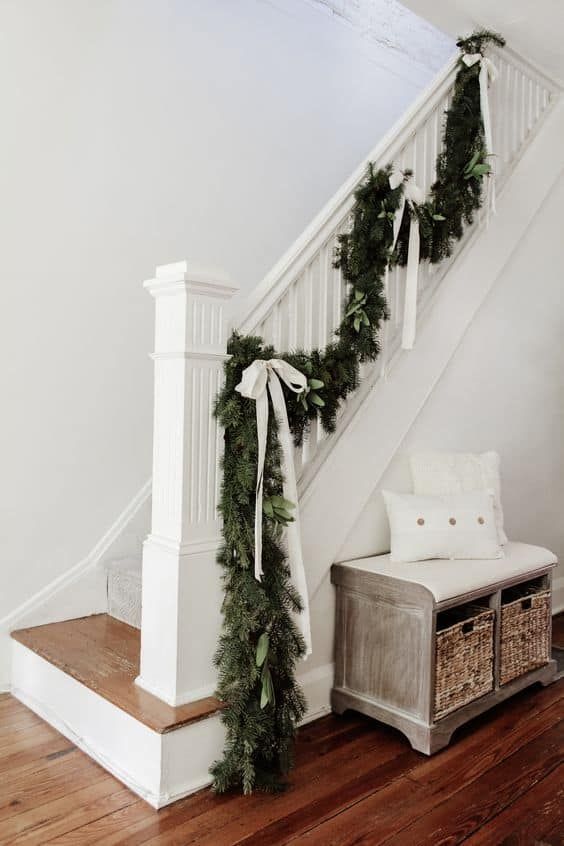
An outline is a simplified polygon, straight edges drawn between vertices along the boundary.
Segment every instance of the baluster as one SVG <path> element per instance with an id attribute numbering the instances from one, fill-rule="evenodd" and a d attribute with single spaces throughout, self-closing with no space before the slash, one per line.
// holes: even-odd
<path id="1" fill-rule="evenodd" d="M 512 95 L 513 111 L 513 135 L 511 152 L 512 150 L 512 158 L 514 157 L 519 149 L 521 141 L 521 123 L 520 100 L 520 77 L 521 75 L 516 68 L 514 76 L 514 82 Z"/>
<path id="2" fill-rule="evenodd" d="M 512 143 L 512 133 L 513 119 L 511 91 L 514 78 L 514 68 L 508 63 L 506 69 L 506 73 L 504 78 L 503 101 L 503 158 L 506 165 L 511 161 Z"/>
<path id="3" fill-rule="evenodd" d="M 534 98 L 535 102 L 534 111 L 534 116 L 535 124 L 537 120 L 538 122 L 541 112 L 541 88 L 540 84 L 536 81 L 535 88 L 535 94 Z"/>
<path id="4" fill-rule="evenodd" d="M 329 329 L 328 324 L 328 289 L 330 272 L 328 264 L 330 260 L 330 248 L 328 242 L 320 249 L 319 264 L 319 294 L 318 298 L 319 304 L 319 312 L 318 335 L 317 342 L 320 349 L 327 345 Z"/>
<path id="5" fill-rule="evenodd" d="M 272 312 L 272 343 L 278 353 L 283 350 L 281 335 L 280 312 L 280 299 L 274 306 Z"/>
<path id="6" fill-rule="evenodd" d="M 519 141 L 518 150 L 521 147 L 526 137 L 527 132 L 526 97 L 526 79 L 523 73 L 520 73 L 519 88 Z"/>
<path id="7" fill-rule="evenodd" d="M 295 280 L 291 285 L 289 291 L 288 318 L 288 337 L 289 349 L 293 351 L 297 348 L 298 327 L 297 310 L 297 281 Z"/>
<path id="8" fill-rule="evenodd" d="M 306 329 L 306 293 L 307 269 L 300 274 L 295 284 L 296 298 L 296 310 L 295 314 L 296 334 L 296 341 L 295 346 L 299 349 L 303 349 L 305 345 Z"/>

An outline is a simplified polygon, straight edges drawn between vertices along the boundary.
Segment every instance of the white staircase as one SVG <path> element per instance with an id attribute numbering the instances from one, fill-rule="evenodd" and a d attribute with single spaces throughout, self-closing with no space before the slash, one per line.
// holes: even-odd
<path id="1" fill-rule="evenodd" d="M 450 105 L 457 61 L 453 60 L 357 169 L 250 296 L 234 326 L 243 334 L 257 334 L 280 350 L 301 348 L 307 350 L 326 345 L 339 323 L 346 291 L 340 272 L 332 267 L 338 235 L 347 230 L 356 186 L 362 180 L 369 160 L 379 167 L 393 161 L 403 169 L 412 168 L 416 182 L 427 193 L 435 178 L 435 160 L 440 149 L 445 112 Z M 384 349 L 379 361 L 363 368 L 362 384 L 353 397 L 342 407 L 336 432 L 328 436 L 314 420 L 308 437 L 296 452 L 296 467 L 304 513 L 302 521 L 306 551 L 310 553 L 310 589 L 315 593 L 370 492 L 358 485 L 359 498 L 349 499 L 351 518 L 347 520 L 341 508 L 338 534 L 323 532 L 328 552 L 321 554 L 315 517 L 307 518 L 314 506 L 308 506 L 312 491 L 333 491 L 326 477 L 336 473 L 336 445 L 371 393 L 369 419 L 378 418 L 379 441 L 386 422 L 381 414 L 396 386 L 399 390 L 399 403 L 405 408 L 406 391 L 400 387 L 397 365 L 404 358 L 403 368 L 415 367 L 415 381 L 421 389 L 422 336 L 444 337 L 444 332 L 429 324 L 432 301 L 436 307 L 434 325 L 439 315 L 437 297 L 447 274 L 451 281 L 453 264 L 485 227 L 485 213 L 479 214 L 477 223 L 468 230 L 449 261 L 437 267 L 425 263 L 420 267 L 418 303 L 419 341 L 413 353 L 400 353 L 406 268 L 397 267 L 390 273 L 388 297 L 392 316 L 382 338 Z M 497 193 L 502 203 L 505 185 L 560 95 L 558 86 L 507 48 L 490 52 L 500 74 L 491 93 Z M 141 554 L 132 550 L 131 556 L 112 562 L 108 569 L 108 612 L 138 628 L 141 617 Z M 400 427 L 398 417 L 394 415 L 393 444 L 385 441 L 383 465 L 378 471 L 369 463 L 368 484 L 373 488 L 433 382 L 426 383 L 421 393 L 410 391 L 413 408 Z M 477 298 L 467 315 L 468 321 L 489 289 L 470 283 Z M 496 239 L 502 217 L 490 221 L 488 229 L 490 241 Z M 541 179 L 538 192 L 531 194 L 530 213 L 536 213 L 534 197 L 543 198 L 546 187 Z M 443 368 L 453 350 L 453 342 L 442 358 Z M 312 546 L 308 548 L 308 526 L 312 524 Z M 453 334 L 454 343 L 461 329 L 459 325 Z M 474 255 L 468 270 L 472 277 Z M 450 320 L 450 316 L 440 324 L 444 328 Z M 350 439 L 343 448 L 349 453 Z"/>
<path id="2" fill-rule="evenodd" d="M 400 351 L 405 269 L 394 269 L 389 278 L 390 321 L 383 331 L 383 356 L 374 364 L 364 368 L 362 386 L 341 411 L 335 433 L 328 437 L 316 423 L 295 458 L 299 481 L 303 544 L 311 601 L 314 651 L 301 677 L 313 717 L 328 710 L 332 673 L 333 611 L 328 571 L 371 493 L 440 376 L 477 311 L 564 164 L 564 114 L 559 86 L 510 50 L 491 52 L 500 74 L 491 94 L 499 213 L 486 224 L 484 215 L 466 234 L 452 258 L 439 268 L 421 266 L 417 340 L 413 352 Z M 157 696 L 173 709 L 211 695 L 214 682 L 212 656 L 220 626 L 221 588 L 215 558 L 221 531 L 215 508 L 219 492 L 221 437 L 211 413 L 226 351 L 225 311 L 233 289 L 222 276 L 181 263 L 160 267 L 148 286 L 156 301 L 155 380 L 155 433 L 152 523 L 142 559 L 139 548 L 112 563 L 107 570 L 108 613 L 141 630 L 141 660 L 138 684 L 144 695 Z M 45 669 L 46 656 L 30 655 L 29 639 L 15 645 L 14 662 L 19 697 L 75 738 L 88 736 L 87 750 L 155 804 L 161 805 L 207 782 L 207 766 L 221 747 L 222 732 L 216 711 L 182 729 L 177 751 L 169 732 L 155 739 L 152 729 L 141 729 L 104 704 L 60 667 Z M 337 236 L 347 229 L 356 186 L 363 177 L 367 161 L 362 164 L 253 293 L 236 325 L 241 332 L 258 334 L 281 351 L 298 347 L 308 350 L 327 343 L 339 322 L 345 294 L 341 273 L 332 267 Z M 444 113 L 450 103 L 457 66 L 453 61 L 367 159 L 379 166 L 392 162 L 414 171 L 414 179 L 427 192 L 434 179 L 436 157 L 440 148 Z M 143 767 L 134 756 L 118 759 L 123 743 L 111 746 L 116 730 L 143 738 Z"/>

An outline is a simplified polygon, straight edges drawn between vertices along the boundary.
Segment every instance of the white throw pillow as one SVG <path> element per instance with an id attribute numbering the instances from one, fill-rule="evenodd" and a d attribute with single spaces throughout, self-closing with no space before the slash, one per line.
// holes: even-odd
<path id="1" fill-rule="evenodd" d="M 499 543 L 494 511 L 494 491 L 473 492 L 439 497 L 427 497 L 382 491 L 388 512 L 391 534 L 391 547 L 390 560 L 395 563 L 437 559 L 495 559 L 503 557 L 503 549 Z"/>
<path id="2" fill-rule="evenodd" d="M 439 496 L 474 491 L 494 490 L 494 510 L 500 544 L 505 544 L 508 540 L 503 527 L 504 521 L 500 492 L 500 459 L 498 453 L 492 451 L 481 454 L 428 452 L 410 455 L 410 463 L 414 494 L 420 495 Z"/>

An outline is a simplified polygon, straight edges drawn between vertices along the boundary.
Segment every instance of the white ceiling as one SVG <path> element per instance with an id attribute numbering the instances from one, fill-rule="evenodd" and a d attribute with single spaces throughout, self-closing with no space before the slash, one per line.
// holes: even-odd
<path id="1" fill-rule="evenodd" d="M 564 0 L 479 0 L 401 0 L 405 5 L 451 35 L 467 35 L 475 26 L 486 27 L 498 31 L 506 38 L 508 45 L 543 68 L 553 77 L 564 80 Z"/>

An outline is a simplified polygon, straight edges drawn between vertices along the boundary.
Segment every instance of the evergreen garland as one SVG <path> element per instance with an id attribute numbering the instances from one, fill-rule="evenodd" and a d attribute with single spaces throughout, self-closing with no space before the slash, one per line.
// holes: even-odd
<path id="1" fill-rule="evenodd" d="M 229 341 L 224 386 L 217 400 L 215 413 L 225 432 L 221 500 L 224 542 L 218 560 L 224 571 L 223 629 L 215 659 L 218 669 L 218 697 L 229 704 L 222 716 L 228 734 L 223 758 L 210 768 L 217 793 L 237 787 L 247 794 L 256 789 L 279 791 L 291 766 L 295 729 L 305 712 L 305 700 L 295 677 L 295 666 L 306 650 L 291 613 L 301 610 L 301 600 L 291 582 L 281 537 L 294 505 L 283 500 L 276 416 L 269 414 L 268 445 L 264 470 L 263 544 L 263 579 L 259 583 L 254 576 L 254 521 L 257 451 L 255 405 L 235 391 L 244 370 L 256 359 L 282 358 L 308 376 L 308 389 L 298 397 L 283 386 L 291 432 L 299 446 L 312 419 L 317 417 L 327 432 L 334 431 L 338 407 L 359 384 L 359 363 L 377 359 L 381 323 L 389 317 L 383 282 L 387 264 L 406 263 L 410 213 L 418 214 L 421 234 L 421 258 L 436 263 L 448 256 L 482 202 L 482 180 L 490 171 L 485 157 L 478 76 L 479 64 L 469 68 L 460 60 L 451 108 L 447 111 L 442 150 L 437 159 L 437 177 L 427 201 L 412 211 L 407 207 L 393 255 L 393 218 L 402 200 L 403 183 L 393 191 L 388 183 L 392 165 L 376 170 L 370 163 L 364 180 L 356 191 L 350 232 L 339 237 L 335 261 L 349 287 L 343 317 L 334 340 L 322 350 L 279 353 L 260 339 L 234 333 Z M 504 39 L 492 32 L 480 31 L 457 43 L 462 53 L 482 52 L 489 42 L 503 47 Z"/>

